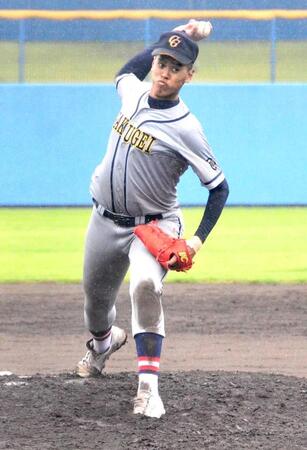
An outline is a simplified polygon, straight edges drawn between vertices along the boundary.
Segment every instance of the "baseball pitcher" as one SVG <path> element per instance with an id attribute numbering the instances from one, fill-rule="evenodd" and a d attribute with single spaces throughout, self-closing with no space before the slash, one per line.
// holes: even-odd
<path id="1" fill-rule="evenodd" d="M 192 20 L 187 24 L 162 34 L 157 42 L 128 61 L 116 76 L 116 88 L 121 101 L 121 109 L 113 124 L 105 156 L 92 175 L 90 190 L 93 201 L 93 209 L 87 232 L 84 261 L 84 282 L 85 302 L 84 309 L 85 325 L 93 337 L 87 343 L 87 353 L 77 366 L 77 374 L 82 377 L 101 375 L 108 357 L 126 343 L 127 333 L 114 325 L 116 317 L 116 296 L 127 272 L 130 267 L 130 293 L 132 309 L 132 333 L 135 339 L 138 367 L 138 385 L 132 413 L 159 418 L 166 412 L 158 390 L 158 377 L 162 344 L 165 333 L 162 294 L 163 281 L 169 270 L 190 270 L 194 258 L 216 223 L 224 207 L 229 191 L 225 177 L 208 143 L 200 123 L 179 96 L 180 89 L 193 78 L 195 63 L 199 50 L 196 42 L 208 36 L 212 28 L 210 23 Z M 177 197 L 176 188 L 181 176 L 190 166 L 209 193 L 204 213 L 194 235 L 187 240 L 183 239 L 183 219 Z M 151 72 L 152 82 L 148 83 L 144 78 Z"/>

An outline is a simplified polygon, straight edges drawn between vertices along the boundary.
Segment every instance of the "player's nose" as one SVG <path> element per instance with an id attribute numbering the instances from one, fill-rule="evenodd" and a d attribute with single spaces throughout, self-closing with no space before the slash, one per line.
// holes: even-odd
<path id="1" fill-rule="evenodd" d="M 161 74 L 163 78 L 168 79 L 170 75 L 170 69 L 168 67 L 164 67 L 162 70 Z"/>

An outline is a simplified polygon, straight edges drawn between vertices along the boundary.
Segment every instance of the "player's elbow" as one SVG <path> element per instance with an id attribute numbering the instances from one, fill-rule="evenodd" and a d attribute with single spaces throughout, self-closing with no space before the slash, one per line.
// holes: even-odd
<path id="1" fill-rule="evenodd" d="M 216 191 L 214 192 L 219 192 L 221 194 L 227 199 L 228 196 L 230 191 L 228 183 L 226 179 L 226 177 L 218 186 L 211 190 L 213 191 L 210 192 Z"/>
<path id="2" fill-rule="evenodd" d="M 226 197 L 227 199 L 228 197 L 230 192 L 229 185 L 226 179 L 224 179 L 222 183 L 223 187 L 222 188 Z"/>

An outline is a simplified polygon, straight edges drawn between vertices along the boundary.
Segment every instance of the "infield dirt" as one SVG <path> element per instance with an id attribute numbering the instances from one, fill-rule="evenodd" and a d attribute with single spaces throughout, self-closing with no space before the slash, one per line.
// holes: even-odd
<path id="1" fill-rule="evenodd" d="M 0 371 L 11 371 L 13 375 L 0 376 L 0 449 L 141 449 L 273 449 L 280 450 L 307 449 L 307 285 L 245 285 L 231 284 L 219 285 L 165 284 L 164 301 L 167 336 L 165 340 L 161 364 L 160 391 L 167 413 L 160 421 L 132 415 L 132 400 L 136 392 L 137 381 L 134 345 L 130 330 L 130 305 L 127 285 L 122 286 L 117 305 L 118 317 L 117 324 L 128 331 L 129 343 L 111 357 L 105 375 L 97 379 L 83 380 L 73 374 L 75 363 L 85 354 L 85 341 L 89 338 L 83 324 L 83 298 L 81 285 L 43 284 L 0 285 Z"/>

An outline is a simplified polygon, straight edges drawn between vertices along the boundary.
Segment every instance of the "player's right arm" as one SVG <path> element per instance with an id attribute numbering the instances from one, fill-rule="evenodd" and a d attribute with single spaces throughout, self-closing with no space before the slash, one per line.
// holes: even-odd
<path id="1" fill-rule="evenodd" d="M 115 79 L 116 87 L 117 91 L 123 102 L 125 101 L 129 104 L 133 104 L 134 101 L 138 99 L 143 92 L 148 90 L 147 83 L 143 83 L 143 81 L 151 70 L 152 63 L 153 59 L 152 52 L 154 48 L 154 44 L 139 53 L 129 60 L 118 72 Z"/>
<path id="2" fill-rule="evenodd" d="M 134 74 L 139 80 L 143 81 L 151 70 L 152 63 L 153 59 L 152 52 L 154 48 L 154 44 L 136 55 L 125 64 L 117 73 L 116 78 L 120 77 L 121 75 L 128 74 Z"/>

